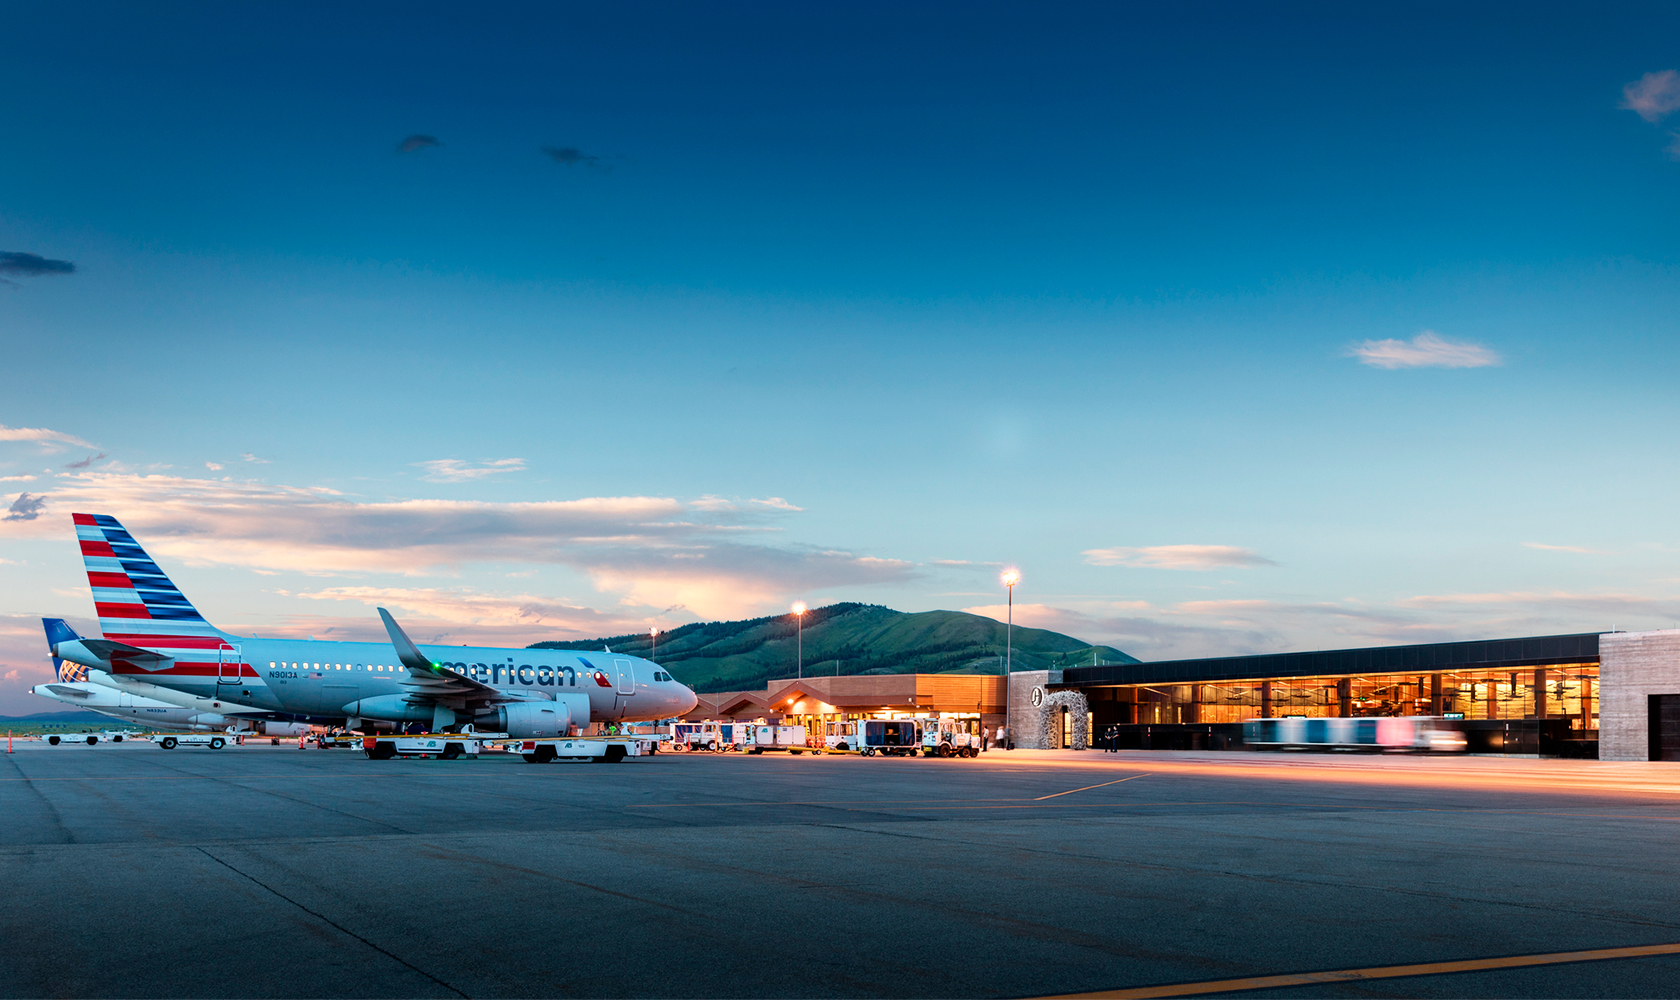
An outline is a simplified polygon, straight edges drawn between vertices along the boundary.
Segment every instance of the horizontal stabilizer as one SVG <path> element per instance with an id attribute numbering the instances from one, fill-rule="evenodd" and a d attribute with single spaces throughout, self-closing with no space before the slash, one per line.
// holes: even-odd
<path id="1" fill-rule="evenodd" d="M 97 639 L 81 639 L 82 646 L 101 659 L 107 661 L 117 658 L 139 665 L 171 661 L 175 658 L 167 654 L 141 648 L 113 640 Z"/>

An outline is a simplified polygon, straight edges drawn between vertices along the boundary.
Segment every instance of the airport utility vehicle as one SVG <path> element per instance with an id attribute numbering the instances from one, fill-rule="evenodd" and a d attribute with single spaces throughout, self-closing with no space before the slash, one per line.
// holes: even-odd
<path id="1" fill-rule="evenodd" d="M 921 720 L 922 730 L 921 745 L 924 756 L 953 757 L 976 757 L 981 751 L 981 736 L 969 731 L 968 721 L 948 718 Z"/>
<path id="2" fill-rule="evenodd" d="M 221 733 L 170 733 L 155 738 L 157 745 L 166 750 L 171 750 L 179 746 L 199 746 L 217 750 L 223 749 L 233 738 Z"/>
<path id="3" fill-rule="evenodd" d="M 921 744 L 920 728 L 914 720 L 854 720 L 834 724 L 835 731 L 824 737 L 825 749 L 835 752 L 855 752 L 864 756 L 885 755 L 915 755 Z"/>
<path id="4" fill-rule="evenodd" d="M 102 741 L 117 742 L 122 742 L 125 737 L 134 734 L 122 732 L 103 731 L 101 732 L 90 732 L 51 734 L 44 735 L 42 739 L 50 745 L 58 745 L 62 743 L 84 743 L 88 745 L 94 745 Z"/>
<path id="5" fill-rule="evenodd" d="M 756 754 L 768 751 L 786 751 L 798 756 L 809 748 L 806 726 L 758 725 L 748 727 L 748 740 L 742 748 L 748 753 Z"/>
<path id="6" fill-rule="evenodd" d="M 735 730 L 747 728 L 740 724 L 705 722 L 701 723 L 677 723 L 674 727 L 672 743 L 675 750 L 716 752 L 734 748 L 736 740 Z"/>

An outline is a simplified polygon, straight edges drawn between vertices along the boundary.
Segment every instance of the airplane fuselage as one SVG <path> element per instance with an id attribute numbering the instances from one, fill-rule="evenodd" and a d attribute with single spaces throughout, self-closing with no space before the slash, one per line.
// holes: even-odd
<path id="1" fill-rule="evenodd" d="M 389 643 L 245 638 L 230 638 L 219 648 L 182 652 L 161 671 L 121 661 L 88 663 L 112 671 L 119 683 L 129 678 L 207 699 L 212 709 L 246 714 L 264 712 L 322 720 L 357 718 L 397 722 L 431 722 L 433 709 L 409 705 L 403 682 L 407 674 Z M 431 660 L 522 701 L 587 700 L 590 721 L 636 721 L 672 717 L 692 709 L 694 695 L 656 664 L 642 658 L 607 652 L 420 645 L 419 649 Z M 74 648 L 54 647 L 78 663 L 85 660 Z"/>

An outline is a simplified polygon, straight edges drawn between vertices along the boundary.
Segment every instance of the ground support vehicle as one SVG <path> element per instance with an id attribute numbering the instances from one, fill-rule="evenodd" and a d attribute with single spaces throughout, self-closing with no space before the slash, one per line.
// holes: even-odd
<path id="1" fill-rule="evenodd" d="M 556 737 L 505 741 L 501 745 L 511 752 L 520 754 L 527 763 L 547 763 L 559 760 L 591 760 L 598 762 L 615 763 L 632 756 L 650 756 L 657 752 L 657 740 L 645 737 L 625 736 L 595 736 L 591 737 Z"/>
<path id="2" fill-rule="evenodd" d="M 96 733 L 85 732 L 77 733 L 47 734 L 41 738 L 50 745 L 58 745 L 62 743 L 84 743 L 88 745 L 94 745 L 101 741 L 122 742 L 126 736 L 133 735 L 128 733 L 107 731 Z"/>
<path id="3" fill-rule="evenodd" d="M 179 746 L 201 746 L 216 750 L 223 749 L 232 739 L 223 733 L 171 733 L 154 736 L 153 739 L 162 749 L 171 750 Z"/>
<path id="4" fill-rule="evenodd" d="M 981 737 L 968 731 L 965 722 L 953 719 L 927 719 L 922 724 L 921 752 L 926 756 L 953 757 L 977 757 L 981 750 Z"/>
<path id="5" fill-rule="evenodd" d="M 479 733 L 429 733 L 415 735 L 361 736 L 361 746 L 368 759 L 388 760 L 399 756 L 451 760 L 464 756 L 476 757 L 483 751 L 500 745 L 492 741 L 506 740 L 506 733 L 483 734 Z"/>
<path id="6" fill-rule="evenodd" d="M 802 754 L 809 749 L 806 726 L 778 726 L 763 725 L 749 727 L 748 742 L 742 746 L 747 753 L 756 754 L 771 751 L 787 751 L 794 755 Z"/>
<path id="7" fill-rule="evenodd" d="M 325 733 L 318 735 L 315 739 L 316 745 L 322 749 L 351 749 L 362 748 L 364 739 L 363 734 L 352 732 L 340 732 L 338 733 Z"/>
<path id="8" fill-rule="evenodd" d="M 838 723 L 836 732 L 824 738 L 825 749 L 830 752 L 840 753 L 855 752 L 865 756 L 912 756 L 919 750 L 921 738 L 918 724 L 911 720 L 888 721 L 882 720 L 857 720 Z"/>
<path id="9" fill-rule="evenodd" d="M 733 724 L 708 723 L 677 723 L 671 744 L 672 749 L 682 751 L 696 751 L 717 752 L 734 747 L 734 729 L 741 728 Z"/>

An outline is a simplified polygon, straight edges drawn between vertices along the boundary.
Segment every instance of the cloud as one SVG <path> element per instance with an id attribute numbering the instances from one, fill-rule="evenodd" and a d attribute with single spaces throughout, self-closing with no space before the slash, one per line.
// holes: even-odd
<path id="1" fill-rule="evenodd" d="M 619 634 L 639 630 L 645 625 L 644 617 L 609 614 L 545 595 L 487 593 L 469 588 L 400 588 L 361 586 L 332 588 L 295 594 L 299 598 L 321 601 L 356 602 L 370 608 L 384 605 L 400 615 L 417 616 L 425 621 L 472 628 L 475 635 L 487 628 L 522 630 L 533 641 L 565 637 L 582 638 Z"/>
<path id="2" fill-rule="evenodd" d="M 449 483 L 479 480 L 493 475 L 523 471 L 525 466 L 525 460 L 521 458 L 509 458 L 475 464 L 455 459 L 430 460 L 411 464 L 428 470 L 427 474 L 421 477 L 425 481 L 439 483 Z"/>
<path id="3" fill-rule="evenodd" d="M 1522 542 L 1523 546 L 1532 549 L 1550 551 L 1559 551 L 1583 554 L 1608 554 L 1603 551 L 1576 546 L 1558 545 L 1552 545 L 1534 542 Z"/>
<path id="4" fill-rule="evenodd" d="M 6 672 L 0 679 L 9 682 L 17 681 L 20 676 L 20 672 L 15 669 Z"/>
<path id="5" fill-rule="evenodd" d="M 80 438 L 73 435 L 44 428 L 8 427 L 0 424 L 0 441 L 27 441 L 37 443 L 43 450 L 49 452 L 62 450 L 61 445 L 67 444 L 90 449 L 94 446 Z"/>
<path id="6" fill-rule="evenodd" d="M 582 571 L 600 591 L 618 594 L 622 603 L 664 607 L 680 604 L 705 617 L 727 617 L 784 605 L 789 596 L 840 586 L 870 586 L 908 581 L 919 576 L 913 563 L 818 547 L 775 546 L 756 541 L 773 530 L 761 522 L 771 514 L 740 510 L 712 512 L 666 497 L 604 497 L 522 503 L 428 500 L 358 503 L 323 488 L 101 471 L 62 475 L 41 499 L 55 508 L 114 514 L 141 538 L 149 552 L 196 565 L 224 565 L 316 575 L 386 573 L 414 576 L 469 564 L 562 564 Z M 4 527 L 3 535 L 62 539 L 69 527 L 55 518 Z"/>
<path id="7" fill-rule="evenodd" d="M 9 521 L 28 521 L 37 519 L 45 505 L 44 495 L 31 496 L 28 492 L 18 494 L 17 498 L 9 507 L 6 516 L 0 520 Z"/>
<path id="8" fill-rule="evenodd" d="M 215 471 L 220 471 L 225 468 L 222 464 L 208 461 L 204 463 L 206 468 Z"/>
<path id="9" fill-rule="evenodd" d="M 91 454 L 80 460 L 65 464 L 64 469 L 75 470 L 86 469 L 95 462 L 107 457 L 105 453 L 101 452 L 96 455 Z"/>
<path id="10" fill-rule="evenodd" d="M 565 147 L 543 146 L 540 150 L 556 162 L 570 167 L 581 163 L 588 166 L 600 166 L 602 162 L 601 157 L 582 153 L 579 149 L 572 147 Z"/>
<path id="11" fill-rule="evenodd" d="M 71 262 L 46 258 L 30 253 L 0 251 L 0 276 L 33 277 L 49 275 L 75 273 L 76 265 Z"/>
<path id="12" fill-rule="evenodd" d="M 252 453 L 251 452 L 241 453 L 241 457 L 245 462 L 259 464 L 270 464 L 270 460 L 259 458 Z"/>
<path id="13" fill-rule="evenodd" d="M 37 477 L 30 474 L 23 474 L 25 475 L 9 476 L 0 477 L 0 482 L 23 481 L 21 482 L 35 481 Z"/>
<path id="14" fill-rule="evenodd" d="M 1087 564 L 1101 566 L 1125 566 L 1182 570 L 1209 570 L 1221 568 L 1246 568 L 1260 566 L 1276 566 L 1275 562 L 1251 550 L 1232 546 L 1214 545 L 1166 545 L 1136 548 L 1122 547 L 1086 550 L 1083 554 Z"/>
<path id="15" fill-rule="evenodd" d="M 1430 367 L 1449 368 L 1468 368 L 1496 366 L 1503 362 L 1496 352 L 1477 344 L 1450 341 L 1426 329 L 1409 342 L 1396 339 L 1368 340 L 1349 348 L 1348 353 L 1368 366 L 1389 369 Z"/>
<path id="16" fill-rule="evenodd" d="M 1621 108 L 1633 110 L 1648 122 L 1654 123 L 1680 108 L 1680 72 L 1672 69 L 1658 72 L 1645 73 L 1639 80 L 1624 85 Z"/>
<path id="17" fill-rule="evenodd" d="M 422 134 L 412 134 L 401 141 L 397 146 L 397 152 L 406 154 L 417 152 L 425 148 L 441 146 L 441 142 L 436 137 Z"/>
<path id="18" fill-rule="evenodd" d="M 779 497 L 771 497 L 766 499 L 750 499 L 750 503 L 774 509 L 793 512 L 803 512 L 804 508 L 796 506 Z"/>

